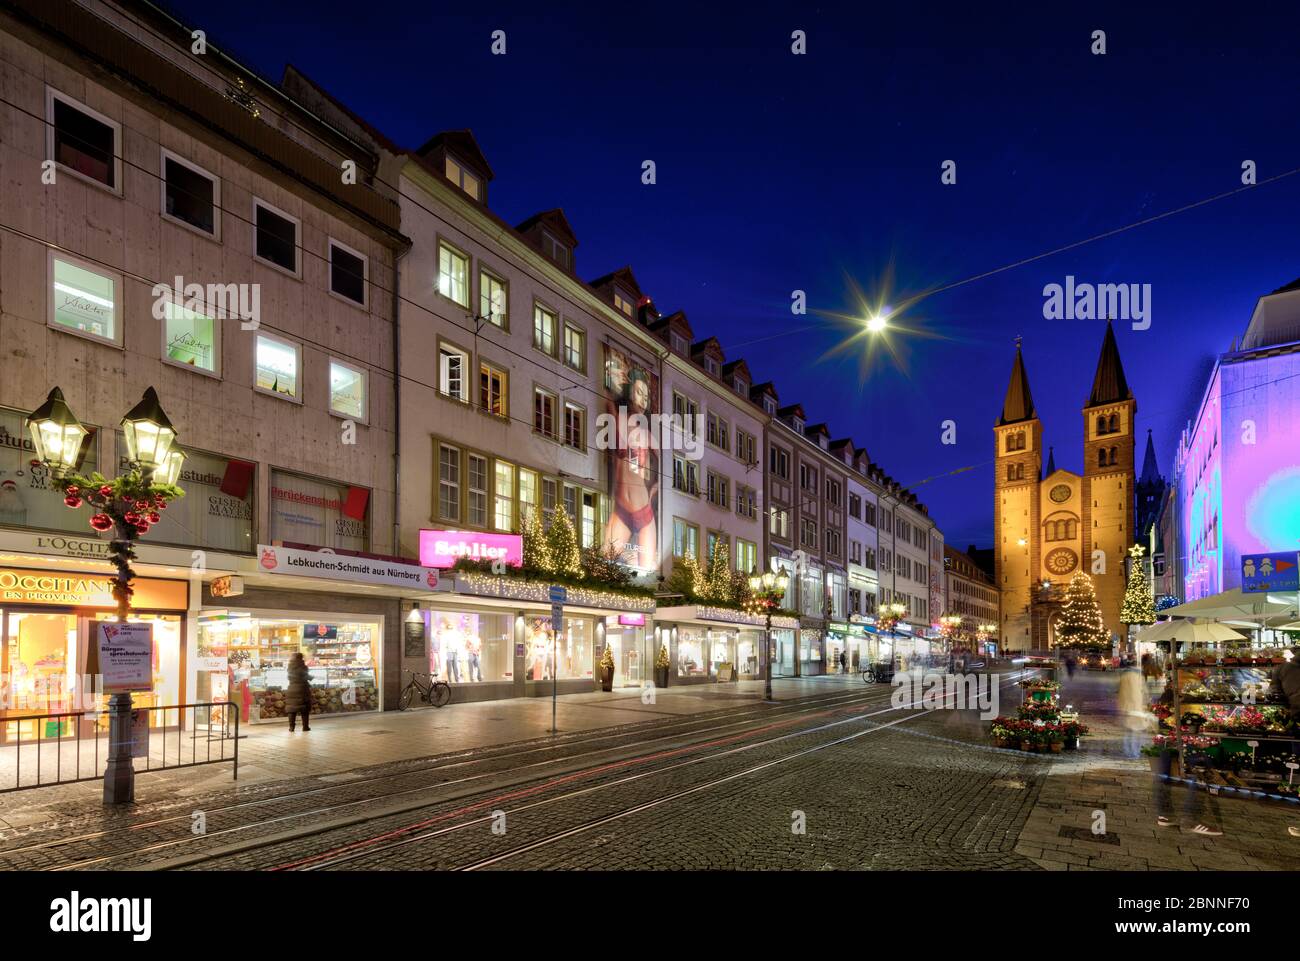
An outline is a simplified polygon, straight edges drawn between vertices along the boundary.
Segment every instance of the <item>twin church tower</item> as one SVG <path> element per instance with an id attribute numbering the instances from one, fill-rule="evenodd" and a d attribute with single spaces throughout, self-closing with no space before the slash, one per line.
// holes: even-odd
<path id="1" fill-rule="evenodd" d="M 1125 559 L 1135 537 L 1135 418 L 1137 405 L 1125 376 L 1112 326 L 1108 321 L 1090 395 L 1084 408 L 1083 475 L 1057 468 L 1049 451 L 1044 469 L 1043 428 L 1035 410 L 1019 340 L 1002 412 L 995 426 L 995 579 L 1001 595 L 1000 639 L 1002 650 L 1046 649 L 1058 643 L 1057 632 L 1069 579 L 1080 569 L 1091 575 L 1107 632 L 1122 638 L 1124 629 L 1119 617 L 1126 584 Z"/>

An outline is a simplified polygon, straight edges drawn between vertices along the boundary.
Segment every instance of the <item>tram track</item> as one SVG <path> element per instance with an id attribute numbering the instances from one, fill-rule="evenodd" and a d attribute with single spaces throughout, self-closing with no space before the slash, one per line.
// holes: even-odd
<path id="1" fill-rule="evenodd" d="M 269 796 L 203 809 L 206 818 L 255 809 L 269 805 L 320 796 L 407 778 L 418 778 L 482 764 L 499 763 L 545 752 L 555 753 L 552 757 L 477 774 L 416 785 L 396 791 L 388 790 L 321 806 L 194 835 L 187 830 L 185 835 L 142 846 L 50 866 L 47 870 L 69 870 L 91 868 L 164 850 L 303 819 L 320 819 L 350 808 L 517 774 L 555 765 L 580 763 L 583 759 L 706 735 L 763 720 L 796 719 L 809 713 L 854 703 L 881 703 L 890 697 L 890 689 L 868 689 L 864 691 L 843 691 L 785 702 L 774 707 L 717 712 L 707 717 L 693 717 L 680 723 L 655 724 L 650 731 L 594 732 L 559 745 L 547 743 L 521 750 L 439 758 L 427 766 L 354 779 L 347 782 Z M 0 850 L 0 859 L 35 851 L 52 851 L 81 844 L 101 843 L 175 825 L 190 826 L 194 804 L 186 814 L 138 822 L 127 827 L 86 833 Z M 576 753 L 565 749 L 611 741 L 618 742 Z M 416 808 L 441 802 L 435 800 L 414 804 Z M 651 737 L 627 741 L 647 732 Z"/>
<path id="2" fill-rule="evenodd" d="M 490 797 L 460 809 L 438 814 L 424 820 L 325 852 L 275 866 L 275 870 L 320 870 L 345 866 L 364 869 L 378 865 L 358 865 L 354 862 L 384 857 L 393 850 L 442 838 L 473 827 L 487 825 L 502 814 L 511 819 L 522 812 L 557 804 L 597 792 L 610 789 L 795 738 L 813 735 L 847 724 L 918 707 L 919 701 L 902 707 L 890 707 L 864 715 L 859 714 L 714 753 L 677 762 L 610 781 L 504 809 L 493 810 L 488 815 L 427 831 L 421 830 L 441 821 L 487 808 L 556 786 L 548 783 L 514 795 Z M 865 730 L 778 758 L 682 791 L 671 792 L 613 814 L 596 818 L 575 827 L 482 861 L 459 866 L 451 869 L 476 869 L 582 832 L 609 822 L 798 758 L 873 733 L 934 713 L 935 709 L 925 709 L 882 724 L 874 724 Z M 1015 681 L 1013 677 L 1001 682 L 1003 687 Z"/>

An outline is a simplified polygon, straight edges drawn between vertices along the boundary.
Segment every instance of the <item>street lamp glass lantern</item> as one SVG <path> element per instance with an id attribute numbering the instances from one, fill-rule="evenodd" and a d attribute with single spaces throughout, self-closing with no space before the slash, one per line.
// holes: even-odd
<path id="1" fill-rule="evenodd" d="M 751 591 L 758 592 L 763 586 L 763 577 L 759 575 L 754 568 L 748 578 L 748 584 L 751 590 Z"/>
<path id="2" fill-rule="evenodd" d="M 784 594 L 788 588 L 789 582 L 789 577 L 787 573 L 782 571 L 775 575 L 775 584 L 776 588 L 780 593 Z"/>
<path id="3" fill-rule="evenodd" d="M 130 460 L 145 471 L 160 472 L 166 468 L 168 455 L 176 435 L 173 427 L 160 405 L 154 387 L 149 387 L 140 401 L 121 421 Z"/>
<path id="4" fill-rule="evenodd" d="M 174 485 L 178 483 L 183 467 L 183 463 L 188 455 L 177 446 L 173 446 L 168 453 L 165 466 L 155 477 L 158 482 L 169 485 Z"/>
<path id="5" fill-rule="evenodd" d="M 60 389 L 56 387 L 50 391 L 46 401 L 25 420 L 27 425 L 37 457 L 57 476 L 75 469 L 81 460 L 82 445 L 89 432 L 77 419 L 65 401 Z"/>

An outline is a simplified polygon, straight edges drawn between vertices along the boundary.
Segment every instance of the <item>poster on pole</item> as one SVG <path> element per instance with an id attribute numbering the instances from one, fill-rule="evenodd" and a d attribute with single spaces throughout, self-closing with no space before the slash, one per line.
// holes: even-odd
<path id="1" fill-rule="evenodd" d="M 147 623 L 123 623 L 103 621 L 98 623 L 97 628 L 100 671 L 103 678 L 103 692 L 109 694 L 152 690 L 152 673 L 153 650 L 152 641 L 152 625 Z"/>
<path id="2" fill-rule="evenodd" d="M 150 735 L 149 716 L 151 712 L 145 709 L 133 709 L 131 713 L 131 757 L 149 757 L 149 739 Z"/>

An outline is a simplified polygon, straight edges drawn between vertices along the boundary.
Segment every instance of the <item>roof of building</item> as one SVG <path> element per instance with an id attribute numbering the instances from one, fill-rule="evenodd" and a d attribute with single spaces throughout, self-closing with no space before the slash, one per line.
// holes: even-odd
<path id="1" fill-rule="evenodd" d="M 1108 320 L 1092 389 L 1087 406 L 1092 407 L 1128 400 L 1133 397 L 1126 380 L 1115 337 L 1112 323 Z"/>
<path id="2" fill-rule="evenodd" d="M 1143 467 L 1139 482 L 1144 485 L 1158 485 L 1163 481 L 1159 474 L 1152 436 L 1152 431 L 1148 429 Z"/>
<path id="3" fill-rule="evenodd" d="M 575 249 L 578 244 L 576 235 L 561 208 L 554 208 L 535 214 L 518 224 L 515 229 L 520 233 L 526 233 L 539 224 L 543 225 L 560 234 L 562 239 L 567 240 Z"/>
<path id="4" fill-rule="evenodd" d="M 489 181 L 495 177 L 492 169 L 471 130 L 467 129 L 442 131 L 436 134 L 415 152 L 422 156 L 426 156 L 436 148 L 443 147 L 475 168 Z"/>
<path id="5" fill-rule="evenodd" d="M 1004 425 L 1032 419 L 1036 416 L 1031 393 L 1020 346 L 1017 343 L 1015 359 L 999 425 Z"/>
<path id="6" fill-rule="evenodd" d="M 1054 447 L 1049 447 L 1049 455 L 1044 477 L 1045 476 L 1049 476 L 1056 471 L 1054 460 Z"/>

